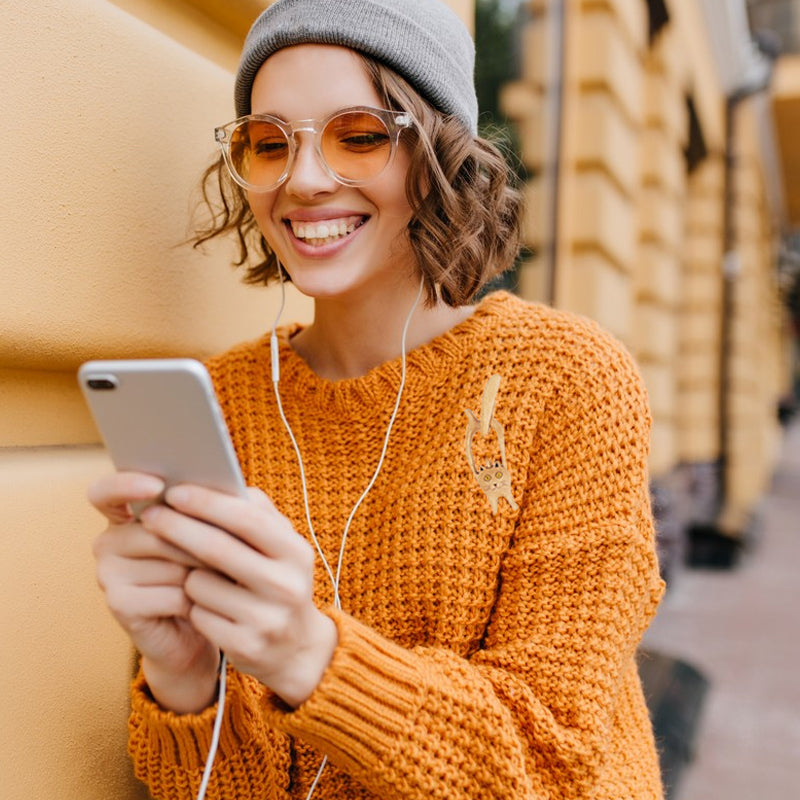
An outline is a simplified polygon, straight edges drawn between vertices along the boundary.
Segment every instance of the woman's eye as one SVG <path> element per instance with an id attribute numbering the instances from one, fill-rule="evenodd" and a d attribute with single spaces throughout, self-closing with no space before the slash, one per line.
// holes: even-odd
<path id="1" fill-rule="evenodd" d="M 383 146 L 388 143 L 389 139 L 388 135 L 381 133 L 376 133 L 367 132 L 363 133 L 353 133 L 341 138 L 341 144 L 352 149 L 374 149 Z"/>
<path id="2" fill-rule="evenodd" d="M 288 146 L 285 141 L 269 140 L 264 139 L 253 143 L 252 148 L 253 153 L 257 156 L 274 157 L 280 157 L 284 155 Z"/>

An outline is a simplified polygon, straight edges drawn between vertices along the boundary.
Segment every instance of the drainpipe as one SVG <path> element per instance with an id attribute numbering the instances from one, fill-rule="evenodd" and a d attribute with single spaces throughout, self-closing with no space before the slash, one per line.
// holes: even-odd
<path id="1" fill-rule="evenodd" d="M 725 104 L 724 208 L 723 219 L 723 241 L 722 288 L 720 327 L 719 380 L 718 413 L 719 425 L 719 460 L 720 464 L 719 487 L 719 515 L 724 509 L 729 493 L 728 466 L 729 462 L 730 400 L 733 301 L 735 289 L 735 282 L 741 269 L 741 260 L 737 250 L 734 219 L 735 201 L 734 174 L 736 162 L 735 157 L 735 111 L 742 98 L 734 94 L 728 97 Z"/>

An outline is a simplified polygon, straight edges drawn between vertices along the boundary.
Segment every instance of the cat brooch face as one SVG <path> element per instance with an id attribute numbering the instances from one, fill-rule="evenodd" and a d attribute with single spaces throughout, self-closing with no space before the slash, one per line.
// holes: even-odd
<path id="1" fill-rule="evenodd" d="M 514 499 L 511 488 L 511 479 L 506 463 L 504 435 L 504 427 L 493 417 L 496 398 L 501 379 L 500 375 L 493 375 L 487 382 L 482 394 L 480 419 L 469 409 L 465 410 L 468 419 L 465 440 L 465 451 L 468 464 L 479 486 L 487 496 L 493 514 L 497 514 L 500 497 L 505 498 L 513 510 L 517 510 L 518 506 Z M 491 430 L 496 434 L 501 459 L 488 462 L 476 468 L 473 450 L 473 440 L 478 433 L 484 438 L 489 436 Z"/>

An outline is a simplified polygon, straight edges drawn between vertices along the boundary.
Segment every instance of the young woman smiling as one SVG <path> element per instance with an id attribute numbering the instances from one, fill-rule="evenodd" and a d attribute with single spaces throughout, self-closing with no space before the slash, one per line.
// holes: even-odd
<path id="1" fill-rule="evenodd" d="M 461 23 L 439 0 L 278 0 L 256 21 L 245 44 L 235 90 L 237 119 L 215 131 L 222 152 L 203 182 L 213 219 L 198 241 L 233 232 L 250 283 L 290 280 L 316 303 L 313 324 L 281 326 L 208 362 L 251 494 L 245 501 L 193 486 L 173 487 L 135 522 L 129 504 L 159 497 L 164 485 L 152 476 L 119 472 L 92 486 L 89 497 L 110 521 L 96 543 L 97 572 L 109 606 L 143 657 L 133 687 L 130 748 L 137 772 L 156 798 L 190 798 L 206 791 L 203 774 L 219 708 L 219 747 L 207 791 L 214 798 L 575 798 L 648 800 L 662 797 L 655 748 L 633 657 L 663 590 L 654 553 L 646 467 L 649 414 L 638 374 L 622 347 L 588 321 L 497 292 L 472 305 L 476 292 L 511 264 L 518 247 L 519 198 L 500 153 L 478 136 L 471 39 Z"/>

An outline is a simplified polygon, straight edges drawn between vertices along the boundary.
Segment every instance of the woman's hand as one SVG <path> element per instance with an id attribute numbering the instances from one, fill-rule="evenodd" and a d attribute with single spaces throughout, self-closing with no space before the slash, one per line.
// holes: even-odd
<path id="1" fill-rule="evenodd" d="M 140 515 L 144 530 L 180 554 L 187 554 L 198 563 L 186 566 L 182 590 L 189 602 L 187 615 L 192 628 L 225 653 L 232 664 L 257 678 L 293 708 L 301 704 L 315 689 L 331 659 L 338 639 L 334 622 L 312 603 L 314 551 L 260 490 L 250 488 L 247 500 L 195 486 L 176 486 L 166 491 L 166 505 L 152 505 Z"/>
<path id="2" fill-rule="evenodd" d="M 198 712 L 214 702 L 220 651 L 189 620 L 192 604 L 183 587 L 191 571 L 201 566 L 196 559 L 137 523 L 130 510 L 130 504 L 138 501 L 153 502 L 164 489 L 163 482 L 153 476 L 134 473 L 114 473 L 95 482 L 89 489 L 89 500 L 107 519 L 110 525 L 94 542 L 97 577 L 110 610 L 142 655 L 142 664 L 151 693 L 162 706 L 179 713 Z"/>

